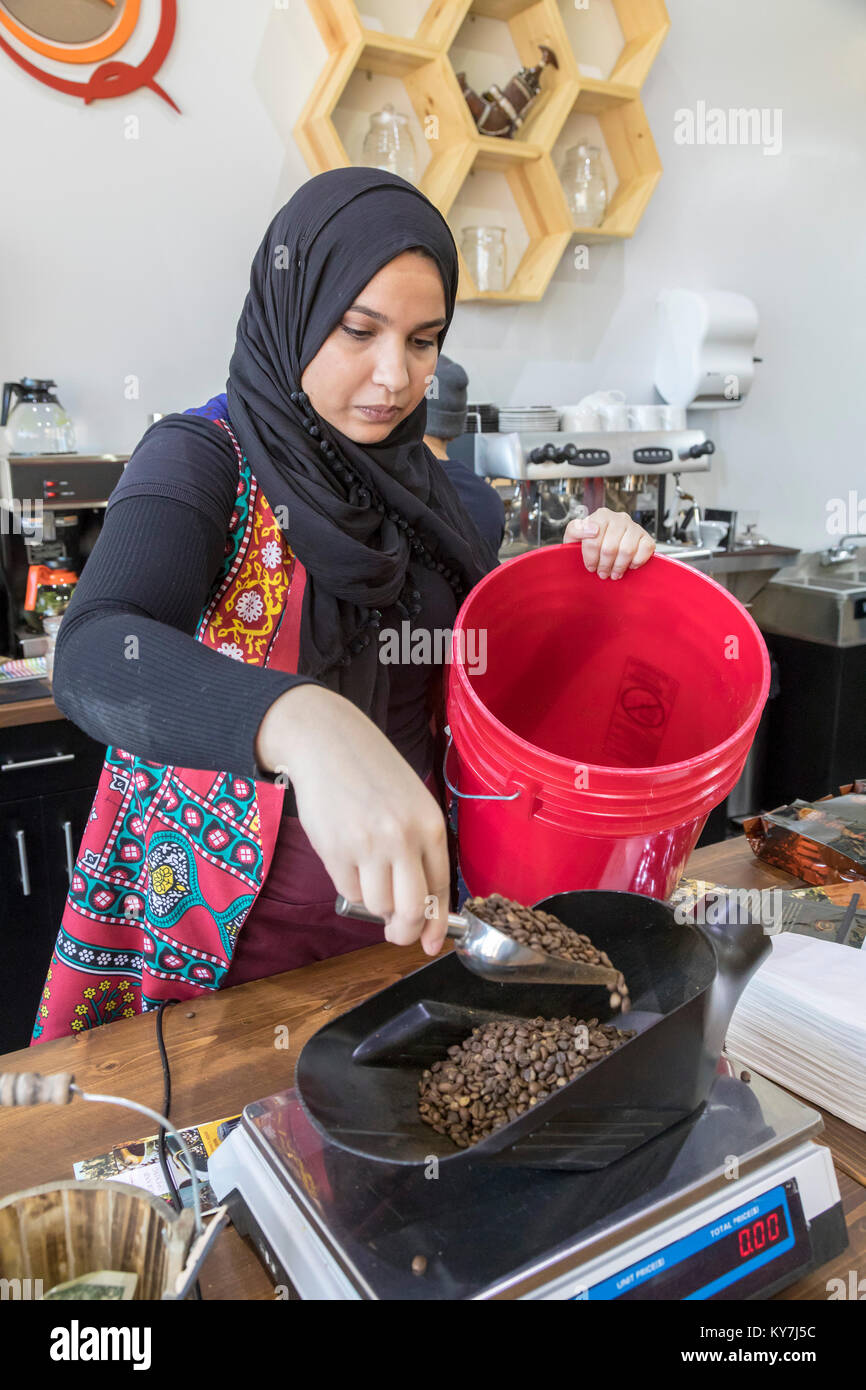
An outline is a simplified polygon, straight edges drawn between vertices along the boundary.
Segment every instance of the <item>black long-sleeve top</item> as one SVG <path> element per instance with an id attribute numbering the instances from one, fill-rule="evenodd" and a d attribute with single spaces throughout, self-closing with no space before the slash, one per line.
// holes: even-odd
<path id="1" fill-rule="evenodd" d="M 67 717 L 98 741 L 118 746 L 150 762 L 262 777 L 254 752 L 258 729 L 268 708 L 286 690 L 315 680 L 235 661 L 195 640 L 194 632 L 221 564 L 237 489 L 237 460 L 229 439 L 215 425 L 212 440 L 173 426 L 169 418 L 139 444 L 109 500 L 102 532 L 82 572 L 58 634 L 53 681 L 55 703 Z M 387 734 L 422 777 L 429 769 L 429 732 L 426 725 L 425 694 L 430 671 L 422 666 L 393 666 Z M 440 461 L 483 535 L 498 550 L 503 534 L 503 507 L 497 493 L 460 462 Z M 439 574 L 419 566 L 416 583 L 423 595 L 419 626 L 447 628 L 449 590 Z M 383 611 L 383 626 L 400 627 L 399 616 Z"/>

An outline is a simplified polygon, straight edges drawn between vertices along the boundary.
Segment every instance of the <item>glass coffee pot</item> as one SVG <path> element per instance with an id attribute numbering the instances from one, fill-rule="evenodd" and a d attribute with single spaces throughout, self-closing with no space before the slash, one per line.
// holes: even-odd
<path id="1" fill-rule="evenodd" d="M 6 426 L 10 453 L 16 455 L 33 455 L 73 453 L 77 451 L 74 427 L 61 403 L 53 393 L 56 384 L 53 380 L 25 378 L 18 382 L 4 383 L 0 426 Z M 17 395 L 17 401 L 10 412 L 10 405 L 13 395 Z"/>

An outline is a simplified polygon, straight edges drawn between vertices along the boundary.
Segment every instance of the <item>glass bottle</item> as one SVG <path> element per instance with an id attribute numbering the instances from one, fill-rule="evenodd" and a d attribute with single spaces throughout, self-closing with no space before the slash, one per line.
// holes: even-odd
<path id="1" fill-rule="evenodd" d="M 469 226 L 462 230 L 461 249 L 468 268 L 479 291 L 504 291 L 507 286 L 507 253 L 506 232 L 503 227 L 487 226 Z"/>
<path id="2" fill-rule="evenodd" d="M 380 111 L 373 113 L 370 119 L 370 126 L 363 144 L 362 162 L 364 166 L 385 170 L 414 183 L 416 178 L 415 149 L 407 115 L 399 112 L 389 103 Z"/>
<path id="3" fill-rule="evenodd" d="M 576 225 L 582 227 L 597 227 L 603 222 L 608 204 L 608 188 L 601 157 L 601 150 L 596 146 L 582 142 L 567 150 L 562 167 L 561 178 L 569 207 Z"/>

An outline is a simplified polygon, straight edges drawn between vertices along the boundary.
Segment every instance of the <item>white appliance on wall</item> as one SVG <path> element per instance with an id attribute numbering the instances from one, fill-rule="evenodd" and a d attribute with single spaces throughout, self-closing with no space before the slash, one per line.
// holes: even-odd
<path id="1" fill-rule="evenodd" d="M 658 337 L 654 382 L 659 393 L 668 404 L 691 409 L 726 409 L 740 406 L 752 387 L 755 363 L 762 360 L 753 355 L 759 324 L 757 308 L 746 296 L 734 292 L 675 289 L 662 292 L 657 299 Z"/>

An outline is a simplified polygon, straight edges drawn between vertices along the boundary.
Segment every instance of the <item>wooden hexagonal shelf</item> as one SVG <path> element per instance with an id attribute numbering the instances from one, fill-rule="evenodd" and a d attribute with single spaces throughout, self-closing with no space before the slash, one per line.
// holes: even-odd
<path id="1" fill-rule="evenodd" d="M 494 223 L 506 228 L 508 243 L 507 285 L 503 291 L 479 291 L 461 252 L 459 299 L 514 303 L 540 300 L 572 235 L 567 209 L 563 212 L 563 196 L 551 158 L 540 150 L 526 145 L 517 146 L 519 156 L 503 157 L 502 145 L 509 143 L 494 138 L 477 149 L 470 171 L 447 215 L 459 249 L 466 226 Z"/>
<path id="2" fill-rule="evenodd" d="M 637 96 L 670 27 L 664 0 L 613 0 L 602 6 L 595 0 L 582 6 L 575 5 L 575 0 L 556 0 L 572 52 L 576 55 L 581 83 L 599 83 L 602 88 L 619 88 L 625 96 Z M 581 65 L 600 67 L 601 76 L 596 77 L 581 73 Z"/>
<path id="3" fill-rule="evenodd" d="M 461 255 L 460 300 L 521 302 L 541 299 L 574 232 L 595 238 L 632 236 L 662 171 L 638 92 L 670 25 L 663 0 L 592 0 L 594 31 L 570 0 L 380 0 L 306 0 L 328 50 L 328 58 L 294 131 L 312 173 L 361 162 L 362 137 L 371 113 L 388 100 L 409 114 L 417 154 L 416 183 L 449 220 L 457 241 L 473 206 L 509 229 L 511 261 L 508 287 L 502 292 L 479 292 Z M 455 74 L 465 66 L 469 83 L 480 91 L 493 79 L 503 83 L 519 65 L 534 66 L 542 43 L 556 52 L 560 68 L 544 70 L 541 95 L 513 140 L 478 134 Z M 555 167 L 564 144 L 589 133 L 601 146 L 614 192 L 603 224 L 593 228 L 575 227 Z"/>
<path id="4" fill-rule="evenodd" d="M 599 227 L 586 227 L 575 223 L 568 210 L 569 226 L 583 238 L 632 237 L 661 176 L 662 166 L 640 98 L 616 101 L 583 87 L 553 149 L 553 160 L 558 169 L 566 147 L 583 139 L 601 148 L 611 194 L 604 220 Z"/>

